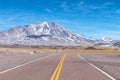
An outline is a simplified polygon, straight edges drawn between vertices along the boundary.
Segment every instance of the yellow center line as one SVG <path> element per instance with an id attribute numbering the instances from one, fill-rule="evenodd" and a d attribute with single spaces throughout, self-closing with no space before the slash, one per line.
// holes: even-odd
<path id="1" fill-rule="evenodd" d="M 63 64 L 66 56 L 68 55 L 66 54 L 64 54 L 60 60 L 52 76 L 50 80 L 58 80 L 60 75 L 60 73 L 62 69 Z"/>
<path id="2" fill-rule="evenodd" d="M 54 80 L 55 77 L 60 65 L 62 60 L 62 57 L 56 68 L 50 80 Z"/>

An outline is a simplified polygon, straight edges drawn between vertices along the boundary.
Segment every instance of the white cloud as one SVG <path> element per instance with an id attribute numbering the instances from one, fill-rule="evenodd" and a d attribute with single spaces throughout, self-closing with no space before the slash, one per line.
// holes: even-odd
<path id="1" fill-rule="evenodd" d="M 116 12 L 118 14 L 120 14 L 120 9 L 117 9 Z"/>
<path id="2" fill-rule="evenodd" d="M 74 3 L 73 9 L 78 10 L 86 11 L 88 9 L 88 5 L 85 4 L 84 1 L 81 1 L 79 2 L 75 4 Z"/>
<path id="3" fill-rule="evenodd" d="M 92 9 L 102 9 L 108 6 L 113 5 L 113 3 L 109 2 L 107 2 L 103 4 L 96 6 L 98 5 L 90 5 L 89 7 Z"/>
<path id="4" fill-rule="evenodd" d="M 48 8 L 46 8 L 46 11 L 50 13 L 53 13 L 51 12 L 53 11 Z"/>
<path id="5" fill-rule="evenodd" d="M 111 2 L 107 2 L 103 4 L 104 7 L 107 6 L 113 5 L 113 3 Z"/>
<path id="6" fill-rule="evenodd" d="M 77 6 L 78 9 L 84 9 L 85 7 L 85 5 L 83 1 L 82 1 L 78 3 Z"/>
<path id="7" fill-rule="evenodd" d="M 103 9 L 109 6 L 113 5 L 113 3 L 112 2 L 108 2 L 101 4 L 95 4 L 89 5 L 91 4 L 87 4 L 83 1 L 80 1 L 80 2 L 73 4 L 75 5 L 71 8 L 77 10 L 81 10 L 85 12 L 88 12 L 90 10 L 99 9 Z"/>
<path id="8" fill-rule="evenodd" d="M 0 24 L 1 26 L 0 25 L 0 29 L 2 29 L 3 29 L 4 28 L 1 28 L 2 27 L 4 27 L 5 30 L 6 29 L 8 29 L 14 27 L 18 25 L 25 24 L 28 22 L 31 22 L 29 21 L 34 19 L 33 15 L 34 16 L 32 13 L 28 14 L 29 13 L 21 13 L 19 14 L 13 14 L 5 16 L 0 15 L 1 19 L 0 17 Z M 23 22 L 24 22 L 24 23 L 23 24 Z"/>
<path id="9" fill-rule="evenodd" d="M 69 6 L 68 6 L 67 2 L 62 2 L 60 6 L 62 8 L 65 10 L 69 10 Z"/>

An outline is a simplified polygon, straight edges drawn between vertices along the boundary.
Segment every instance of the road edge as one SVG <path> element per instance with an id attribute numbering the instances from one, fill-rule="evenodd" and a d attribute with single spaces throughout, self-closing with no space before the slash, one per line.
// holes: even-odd
<path id="1" fill-rule="evenodd" d="M 53 55 L 54 55 L 56 54 L 52 54 L 45 56 L 41 58 L 38 58 L 32 61 L 27 62 L 19 65 L 6 70 L 0 72 L 0 75 L 9 71 L 19 68 L 32 63 L 43 59 L 49 57 Z"/>
<path id="2" fill-rule="evenodd" d="M 116 80 L 116 79 L 104 71 L 93 64 L 87 60 L 78 53 L 78 57 L 82 59 L 83 60 L 96 69 L 105 75 L 112 80 Z"/>

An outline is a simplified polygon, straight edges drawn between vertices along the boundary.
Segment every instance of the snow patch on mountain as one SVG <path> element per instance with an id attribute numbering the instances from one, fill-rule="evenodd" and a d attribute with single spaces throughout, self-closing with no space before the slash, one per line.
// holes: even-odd
<path id="1" fill-rule="evenodd" d="M 73 32 L 66 29 L 58 24 L 51 22 L 42 22 L 40 23 L 27 25 L 25 26 L 19 26 L 6 31 L 0 32 L 0 38 L 1 36 L 0 43 L 13 44 L 20 44 L 29 45 L 27 44 L 32 45 L 76 45 L 87 44 L 89 45 L 94 43 L 94 40 L 79 34 L 77 34 Z"/>

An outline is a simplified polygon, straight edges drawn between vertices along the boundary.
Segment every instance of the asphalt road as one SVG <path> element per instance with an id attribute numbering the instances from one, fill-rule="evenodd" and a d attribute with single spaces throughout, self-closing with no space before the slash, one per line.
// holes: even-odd
<path id="1" fill-rule="evenodd" d="M 93 65 L 93 66 L 83 58 L 80 54 L 76 53 L 70 54 L 61 53 L 59 54 L 54 54 L 43 57 L 33 61 L 27 63 L 22 65 L 20 65 L 11 69 L 1 72 L 0 73 L 0 80 L 116 80 L 109 75 L 110 74 L 105 73 L 98 69 Z"/>

